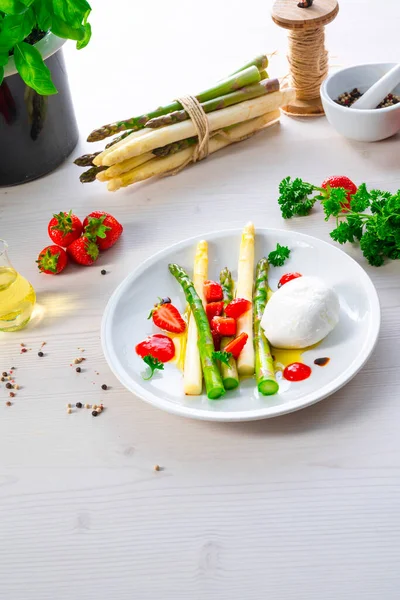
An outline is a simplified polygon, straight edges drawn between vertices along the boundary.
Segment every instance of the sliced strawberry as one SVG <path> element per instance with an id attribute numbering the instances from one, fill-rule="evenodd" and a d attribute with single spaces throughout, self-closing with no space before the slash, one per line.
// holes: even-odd
<path id="1" fill-rule="evenodd" d="M 210 325 L 213 318 L 213 317 L 222 315 L 224 308 L 223 302 L 219 302 L 212 302 L 207 304 L 205 308 L 208 319 L 210 323 Z"/>
<path id="2" fill-rule="evenodd" d="M 143 358 L 149 354 L 162 362 L 167 362 L 173 359 L 175 355 L 175 347 L 173 341 L 168 337 L 162 334 L 156 334 L 151 336 L 150 336 L 136 346 L 135 350 L 138 355 Z"/>
<path id="3" fill-rule="evenodd" d="M 230 337 L 236 335 L 236 323 L 235 319 L 217 316 L 212 319 L 211 328 L 222 336 Z"/>
<path id="4" fill-rule="evenodd" d="M 214 343 L 214 349 L 217 351 L 219 351 L 221 346 L 221 338 L 222 336 L 214 330 L 211 330 L 212 335 Z"/>
<path id="5" fill-rule="evenodd" d="M 225 352 L 230 352 L 235 359 L 238 359 L 239 356 L 244 347 L 247 342 L 248 338 L 248 334 L 244 332 L 230 342 L 225 348 Z"/>
<path id="6" fill-rule="evenodd" d="M 208 280 L 204 282 L 204 295 L 207 302 L 215 302 L 223 300 L 223 291 L 221 285 L 214 281 Z"/>
<path id="7" fill-rule="evenodd" d="M 282 276 L 278 283 L 278 288 L 279 288 L 283 285 L 296 278 L 298 278 L 302 276 L 300 273 L 296 272 L 291 272 L 293 273 L 287 273 Z"/>
<path id="8" fill-rule="evenodd" d="M 248 300 L 241 298 L 236 298 L 227 305 L 225 309 L 225 313 L 227 317 L 231 317 L 237 319 L 242 315 L 250 310 L 252 306 L 252 302 Z"/>
<path id="9" fill-rule="evenodd" d="M 173 333 L 179 334 L 184 332 L 186 328 L 186 324 L 177 308 L 170 303 L 157 305 L 152 311 L 151 314 L 154 324 L 161 329 Z"/>

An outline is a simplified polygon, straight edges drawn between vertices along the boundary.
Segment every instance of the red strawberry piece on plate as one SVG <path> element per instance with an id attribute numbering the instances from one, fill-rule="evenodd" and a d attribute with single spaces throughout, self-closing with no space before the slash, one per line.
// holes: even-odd
<path id="1" fill-rule="evenodd" d="M 82 236 L 73 242 L 67 249 L 68 255 L 77 263 L 86 266 L 90 266 L 98 259 L 99 255 L 99 250 L 97 245 L 86 237 Z"/>
<path id="2" fill-rule="evenodd" d="M 321 186 L 325 189 L 329 188 L 344 188 L 347 192 L 346 202 L 342 204 L 342 209 L 344 213 L 350 210 L 351 196 L 357 192 L 357 186 L 346 176 L 331 176 L 324 180 Z"/>
<path id="3" fill-rule="evenodd" d="M 287 273 L 283 275 L 280 279 L 278 283 L 278 288 L 279 288 L 290 281 L 297 278 L 301 277 L 303 276 L 299 273 L 297 272 L 293 272 L 291 273 Z"/>
<path id="4" fill-rule="evenodd" d="M 225 352 L 229 352 L 232 354 L 233 358 L 238 359 L 239 356 L 244 347 L 247 342 L 248 338 L 248 334 L 244 332 L 227 344 L 225 348 Z"/>
<path id="5" fill-rule="evenodd" d="M 59 246 L 55 245 L 51 245 L 43 249 L 39 254 L 37 262 L 39 270 L 44 273 L 49 274 L 56 275 L 62 272 L 66 266 L 68 262 L 68 258 L 67 254 L 64 249 Z"/>
<path id="6" fill-rule="evenodd" d="M 119 239 L 123 231 L 123 227 L 113 216 L 108 213 L 100 211 L 96 211 L 89 214 L 84 220 L 83 224 L 85 235 L 96 242 L 100 250 L 106 250 L 112 247 Z"/>
<path id="7" fill-rule="evenodd" d="M 168 337 L 162 334 L 155 334 L 148 337 L 143 341 L 137 345 L 135 349 L 137 354 L 142 358 L 146 356 L 150 355 L 162 362 L 167 362 L 173 359 L 175 355 L 175 347 L 173 341 Z"/>
<path id="8" fill-rule="evenodd" d="M 227 317 L 231 317 L 237 319 L 242 315 L 250 310 L 252 306 L 252 302 L 248 300 L 241 298 L 236 298 L 227 305 L 225 309 L 225 313 Z"/>
<path id="9" fill-rule="evenodd" d="M 214 281 L 208 280 L 204 282 L 204 295 L 207 302 L 217 302 L 223 300 L 223 291 L 221 285 Z"/>
<path id="10" fill-rule="evenodd" d="M 81 236 L 83 227 L 79 218 L 70 211 L 69 213 L 63 212 L 56 214 L 54 214 L 48 225 L 48 234 L 53 242 L 58 245 L 65 248 L 69 246 L 70 244 Z"/>
<path id="11" fill-rule="evenodd" d="M 212 319 L 211 328 L 222 336 L 230 337 L 236 335 L 236 323 L 235 319 L 231 318 L 221 317 L 217 316 Z"/>
<path id="12" fill-rule="evenodd" d="M 205 308 L 208 319 L 210 323 L 210 325 L 213 318 L 213 317 L 222 315 L 224 308 L 223 302 L 219 302 L 212 302 L 207 304 Z"/>
<path id="13" fill-rule="evenodd" d="M 178 310 L 175 306 L 170 303 L 155 305 L 157 306 L 152 311 L 150 316 L 152 316 L 154 324 L 161 329 L 173 333 L 179 334 L 184 332 L 186 328 L 186 324 Z"/>

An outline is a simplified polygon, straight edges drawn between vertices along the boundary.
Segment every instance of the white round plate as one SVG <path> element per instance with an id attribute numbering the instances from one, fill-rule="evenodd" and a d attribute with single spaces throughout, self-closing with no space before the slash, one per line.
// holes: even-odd
<path id="1" fill-rule="evenodd" d="M 209 401 L 205 393 L 198 397 L 184 396 L 182 374 L 174 365 L 168 364 L 149 381 L 141 379 L 145 363 L 135 354 L 135 345 L 154 332 L 152 322 L 147 320 L 148 314 L 158 297 L 169 296 L 175 306 L 183 312 L 185 308 L 185 299 L 180 286 L 169 272 L 168 264 L 175 261 L 191 274 L 196 244 L 201 238 L 209 241 L 209 278 L 218 280 L 220 270 L 227 265 L 236 279 L 241 230 L 219 231 L 180 242 L 160 252 L 149 259 L 125 279 L 115 291 L 106 308 L 102 324 L 102 346 L 108 364 L 121 383 L 137 396 L 155 406 L 172 413 L 193 418 L 216 421 L 245 421 L 267 418 L 298 410 L 317 402 L 331 394 L 347 383 L 363 366 L 373 350 L 380 329 L 380 309 L 377 293 L 368 275 L 353 259 L 336 247 L 311 236 L 289 231 L 259 228 L 256 232 L 256 260 L 267 255 L 278 243 L 291 247 L 291 257 L 282 268 L 270 268 L 269 286 L 275 291 L 279 280 L 284 272 L 298 271 L 304 275 L 318 276 L 335 289 L 340 299 L 340 321 L 334 331 L 317 347 L 303 354 L 303 360 L 313 368 L 310 378 L 301 382 L 292 383 L 281 379 L 278 395 L 264 397 L 259 395 L 253 379 L 242 381 L 238 389 L 228 392 L 222 399 Z M 313 365 L 314 358 L 328 356 L 331 360 L 324 368 Z"/>

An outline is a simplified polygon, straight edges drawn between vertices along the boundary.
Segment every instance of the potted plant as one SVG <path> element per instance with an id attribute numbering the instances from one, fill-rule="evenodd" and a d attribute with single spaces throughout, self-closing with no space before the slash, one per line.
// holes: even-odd
<path id="1" fill-rule="evenodd" d="M 19 184 L 37 178 L 55 169 L 75 148 L 78 138 L 78 134 L 61 47 L 67 39 L 76 40 L 78 50 L 86 46 L 91 36 L 91 28 L 88 19 L 91 8 L 86 0 L 0 0 L 0 186 Z"/>

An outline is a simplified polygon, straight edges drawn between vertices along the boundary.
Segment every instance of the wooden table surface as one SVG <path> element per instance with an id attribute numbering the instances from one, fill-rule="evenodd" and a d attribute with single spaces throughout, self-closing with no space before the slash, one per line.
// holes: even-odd
<path id="1" fill-rule="evenodd" d="M 0 597 L 6 600 L 210 600 L 348 600 L 395 600 L 399 597 L 400 387 L 400 261 L 380 268 L 367 267 L 356 248 L 345 248 L 368 272 L 378 291 L 382 308 L 382 326 L 378 345 L 364 369 L 341 391 L 311 408 L 273 420 L 241 424 L 216 424 L 186 420 L 158 411 L 128 393 L 111 374 L 101 352 L 99 329 L 104 308 L 115 287 L 146 258 L 173 242 L 219 228 L 240 227 L 251 218 L 258 227 L 278 227 L 308 233 L 329 241 L 329 227 L 318 208 L 311 217 L 283 222 L 276 200 L 278 182 L 287 174 L 320 183 L 329 174 L 345 173 L 358 182 L 395 191 L 400 185 L 398 137 L 376 144 L 351 143 L 335 133 L 324 119 L 296 120 L 283 117 L 280 125 L 171 178 L 161 179 L 110 195 L 101 184 L 81 186 L 72 158 L 51 175 L 27 185 L 0 190 L 0 236 L 8 239 L 13 265 L 32 281 L 39 298 L 34 322 L 24 332 L 0 335 L 0 369 L 16 366 L 20 388 L 12 407 L 5 407 L 6 391 L 0 387 Z M 270 22 L 270 3 L 261 0 L 220 2 L 205 0 L 196 9 L 183 0 L 140 2 L 117 0 L 96 4 L 93 15 L 93 40 L 88 48 L 78 53 L 71 43 L 64 49 L 82 138 L 74 156 L 89 148 L 84 138 L 95 126 L 148 109 L 182 93 L 202 88 L 261 52 L 279 51 L 271 61 L 271 75 L 285 75 L 286 33 Z M 72 208 L 82 218 L 92 210 L 110 210 L 126 227 L 120 243 L 91 268 L 73 268 L 58 278 L 38 274 L 34 260 L 47 241 L 46 227 L 51 213 Z M 326 30 L 332 66 L 397 59 L 400 5 L 394 0 L 385 3 L 385 23 L 378 25 L 374 0 L 343 0 L 339 16 Z M 88 410 L 66 414 L 67 402 L 105 403 L 107 411 L 95 420 Z M 70 365 L 80 347 L 85 349 L 84 372 L 78 375 Z M 33 349 L 21 356 L 20 342 Z M 45 340 L 45 358 L 36 355 Z M 158 473 L 152 469 L 156 463 L 164 468 Z"/>

